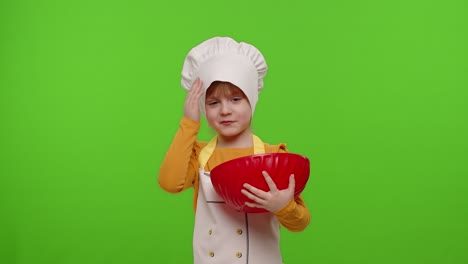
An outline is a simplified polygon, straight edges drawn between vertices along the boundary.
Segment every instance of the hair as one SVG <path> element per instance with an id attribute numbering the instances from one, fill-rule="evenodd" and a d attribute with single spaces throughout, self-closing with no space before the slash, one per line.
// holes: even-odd
<path id="1" fill-rule="evenodd" d="M 248 101 L 248 97 L 245 94 L 240 88 L 233 84 L 229 82 L 219 81 L 215 81 L 211 83 L 211 84 L 207 89 L 206 94 L 206 98 L 213 96 L 217 97 L 220 96 L 230 96 L 234 94 L 242 94 Z"/>

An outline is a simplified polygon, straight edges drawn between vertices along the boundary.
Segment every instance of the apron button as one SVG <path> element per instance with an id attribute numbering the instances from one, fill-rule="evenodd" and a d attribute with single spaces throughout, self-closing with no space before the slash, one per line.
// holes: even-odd
<path id="1" fill-rule="evenodd" d="M 209 256 L 211 257 L 214 257 L 214 252 L 209 252 Z"/>
<path id="2" fill-rule="evenodd" d="M 212 234 L 212 230 L 210 229 L 208 232 L 209 236 L 210 235 Z"/>
<path id="3" fill-rule="evenodd" d="M 237 229 L 237 234 L 240 235 L 243 233 L 242 229 Z"/>
<path id="4" fill-rule="evenodd" d="M 237 252 L 236 255 L 237 258 L 241 258 L 242 257 L 242 253 L 241 252 Z"/>

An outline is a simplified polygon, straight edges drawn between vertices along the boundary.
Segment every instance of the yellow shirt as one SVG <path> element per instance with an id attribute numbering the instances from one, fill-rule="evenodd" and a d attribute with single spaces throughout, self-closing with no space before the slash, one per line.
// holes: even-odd
<path id="1" fill-rule="evenodd" d="M 195 211 L 198 194 L 199 165 L 198 156 L 201 150 L 208 143 L 195 140 L 200 128 L 200 123 L 185 117 L 180 120 L 180 126 L 169 148 L 161 165 L 159 173 L 158 181 L 161 188 L 170 193 L 178 193 L 190 187 L 194 187 L 194 205 Z M 311 216 L 301 196 L 292 201 L 282 209 L 274 212 L 280 223 L 286 228 L 291 231 L 302 231 L 308 226 Z M 253 154 L 253 147 L 248 148 L 216 148 L 204 169 L 210 172 L 215 166 L 232 159 Z M 287 152 L 286 144 L 271 145 L 265 144 L 265 153 Z"/>

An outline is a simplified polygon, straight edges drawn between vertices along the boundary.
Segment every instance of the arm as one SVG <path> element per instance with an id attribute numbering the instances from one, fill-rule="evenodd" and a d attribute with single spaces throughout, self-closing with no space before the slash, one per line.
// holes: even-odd
<path id="1" fill-rule="evenodd" d="M 198 77 L 194 82 L 186 97 L 184 104 L 184 116 L 180 122 L 180 126 L 166 154 L 160 169 L 158 180 L 160 186 L 165 190 L 172 193 L 177 193 L 182 191 L 189 187 L 193 186 L 198 172 L 198 168 L 197 151 L 199 147 L 196 142 L 196 137 L 200 127 L 199 98 L 203 95 L 202 82 Z"/>
<path id="2" fill-rule="evenodd" d="M 303 200 L 301 196 L 298 196 L 295 200 L 291 200 L 287 206 L 275 212 L 274 213 L 282 225 L 289 230 L 295 232 L 303 231 L 309 224 L 311 219 L 310 213 Z"/>
<path id="3" fill-rule="evenodd" d="M 180 122 L 180 126 L 169 148 L 161 165 L 158 178 L 158 182 L 161 188 L 168 192 L 177 193 L 182 191 L 192 186 L 198 172 L 198 162 L 196 154 L 196 150 L 198 146 L 196 143 L 196 138 L 200 125 L 201 124 L 184 116 Z"/>
<path id="4" fill-rule="evenodd" d="M 306 206 L 305 202 L 303 200 L 300 194 L 295 200 L 293 199 L 283 208 L 275 212 L 274 213 L 282 225 L 289 230 L 293 232 L 298 232 L 302 231 L 309 225 L 311 218 L 310 212 Z M 280 148 L 278 152 L 282 152 L 283 153 L 288 152 L 286 148 Z"/>

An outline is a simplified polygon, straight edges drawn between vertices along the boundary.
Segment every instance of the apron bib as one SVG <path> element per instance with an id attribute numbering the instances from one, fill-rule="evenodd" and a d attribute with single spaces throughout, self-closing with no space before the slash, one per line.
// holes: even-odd
<path id="1" fill-rule="evenodd" d="M 221 197 L 217 194 L 212 185 L 209 172 L 205 172 L 204 168 L 213 152 L 216 146 L 217 139 L 215 136 L 200 153 L 199 158 L 200 165 L 199 174 L 199 187 L 196 212 L 195 217 L 195 224 L 193 242 L 194 264 L 205 264 L 209 263 L 218 264 L 281 264 L 282 260 L 279 247 L 280 231 L 280 226 L 279 222 L 273 213 L 258 213 L 250 214 L 236 211 L 227 206 Z M 254 154 L 261 154 L 265 153 L 263 142 L 254 135 Z"/>

